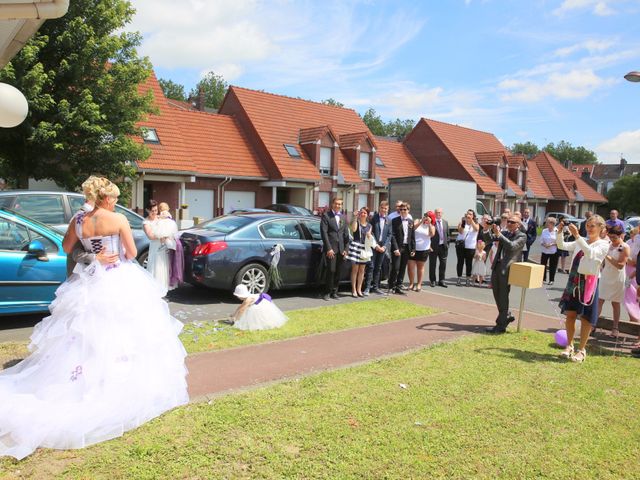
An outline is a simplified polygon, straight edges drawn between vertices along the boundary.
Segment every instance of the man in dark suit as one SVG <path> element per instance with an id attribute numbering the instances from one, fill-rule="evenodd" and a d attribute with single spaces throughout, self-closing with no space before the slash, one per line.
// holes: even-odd
<path id="1" fill-rule="evenodd" d="M 409 259 L 415 255 L 415 239 L 413 222 L 408 215 L 408 207 L 405 203 L 400 208 L 400 216 L 393 219 L 391 226 L 391 248 L 393 254 L 391 258 L 392 264 L 389 279 L 389 293 L 393 292 L 397 294 L 405 295 L 405 293 L 401 288 L 404 278 L 407 264 Z"/>
<path id="2" fill-rule="evenodd" d="M 390 255 L 391 251 L 391 221 L 387 216 L 389 206 L 387 201 L 381 201 L 378 212 L 371 217 L 372 233 L 376 243 L 373 252 L 372 261 L 367 264 L 365 276 L 365 285 L 364 296 L 368 295 L 370 291 L 377 294 L 384 294 L 380 289 L 380 280 L 383 262 L 386 257 Z"/>
<path id="3" fill-rule="evenodd" d="M 429 275 L 431 288 L 436 286 L 436 262 L 439 261 L 438 278 L 438 285 L 444 288 L 448 286 L 444 283 L 448 250 L 448 238 L 449 226 L 447 221 L 442 218 L 442 208 L 436 208 L 435 213 L 436 218 L 435 229 L 435 233 L 431 240 L 431 246 L 432 250 L 429 254 Z"/>
<path id="4" fill-rule="evenodd" d="M 507 221 L 507 230 L 501 230 L 499 226 L 494 224 L 491 229 L 493 238 L 499 241 L 498 247 L 495 258 L 492 265 L 492 274 L 491 279 L 494 298 L 499 313 L 494 327 L 486 329 L 487 333 L 500 334 L 505 333 L 508 324 L 514 321 L 514 317 L 509 313 L 509 297 L 510 287 L 508 281 L 510 266 L 519 259 L 527 240 L 527 236 L 520 228 L 520 218 L 516 215 L 511 215 Z"/>
<path id="5" fill-rule="evenodd" d="M 342 198 L 334 198 L 332 202 L 332 208 L 323 214 L 320 227 L 324 254 L 326 290 L 323 297 L 325 301 L 331 298 L 338 299 L 337 291 L 341 275 L 343 261 L 348 252 L 349 236 L 347 219 L 341 214 L 343 202 Z"/>
<path id="6" fill-rule="evenodd" d="M 579 231 L 579 235 L 582 237 L 587 237 L 586 226 L 587 222 L 589 219 L 593 214 L 594 213 L 590 211 L 586 211 L 584 215 L 585 220 L 580 224 Z"/>
<path id="7" fill-rule="evenodd" d="M 526 244 L 526 248 L 523 252 L 523 260 L 528 262 L 529 253 L 532 245 L 535 241 L 537 236 L 537 225 L 534 219 L 530 217 L 530 209 L 526 207 L 523 214 L 522 225 L 524 226 L 527 237 Z"/>

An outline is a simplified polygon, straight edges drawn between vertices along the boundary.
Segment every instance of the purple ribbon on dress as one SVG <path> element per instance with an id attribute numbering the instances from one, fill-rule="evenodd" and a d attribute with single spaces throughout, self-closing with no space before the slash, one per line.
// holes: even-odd
<path id="1" fill-rule="evenodd" d="M 265 293 L 261 293 L 253 304 L 258 305 L 261 301 L 266 300 L 270 302 L 272 301 L 272 299 L 269 295 Z"/>

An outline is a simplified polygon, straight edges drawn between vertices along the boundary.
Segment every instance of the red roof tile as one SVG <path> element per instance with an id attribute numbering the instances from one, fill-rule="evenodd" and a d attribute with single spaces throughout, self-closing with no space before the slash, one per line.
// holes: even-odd
<path id="1" fill-rule="evenodd" d="M 505 155 L 504 151 L 498 151 L 494 152 L 475 152 L 475 157 L 479 165 L 506 165 Z"/>
<path id="2" fill-rule="evenodd" d="M 143 162 L 138 162 L 138 167 L 142 170 L 155 170 L 207 175 L 231 175 L 266 178 L 266 174 L 256 155 L 250 147 L 247 139 L 234 118 L 230 116 L 206 113 L 186 108 L 178 102 L 165 98 L 153 72 L 145 83 L 141 85 L 140 91 L 144 93 L 150 89 L 154 96 L 154 103 L 158 110 L 158 114 L 150 115 L 138 125 L 156 129 L 160 144 L 147 143 L 153 154 Z"/>
<path id="3" fill-rule="evenodd" d="M 395 140 L 382 137 L 376 137 L 377 148 L 376 155 L 380 158 L 385 167 L 376 166 L 376 173 L 384 183 L 388 183 L 389 178 L 412 176 L 419 176 L 426 175 L 416 160 L 404 144 Z"/>
<path id="4" fill-rule="evenodd" d="M 513 191 L 515 195 L 519 197 L 524 196 L 526 192 L 523 191 L 517 184 L 517 183 L 509 179 L 507 179 L 507 185 L 510 190 Z"/>
<path id="5" fill-rule="evenodd" d="M 436 134 L 447 148 L 455 157 L 475 182 L 483 193 L 502 193 L 503 191 L 490 176 L 481 176 L 474 166 L 478 164 L 476 157 L 476 152 L 500 152 L 507 153 L 506 149 L 493 134 L 442 122 L 423 118 L 421 121 L 427 124 Z"/>
<path id="6" fill-rule="evenodd" d="M 606 198 L 597 192 L 589 185 L 563 166 L 553 157 L 548 153 L 543 151 L 530 160 L 528 164 L 535 163 L 549 187 L 554 198 L 564 200 L 574 201 L 577 198 L 572 189 L 567 187 L 567 183 L 571 186 L 574 181 L 578 192 L 586 201 L 602 203 L 606 202 Z M 569 179 L 572 182 L 564 182 Z"/>
<path id="7" fill-rule="evenodd" d="M 320 140 L 324 137 L 329 133 L 333 137 L 336 142 L 338 137 L 331 129 L 329 126 L 322 126 L 320 127 L 301 129 L 299 132 L 299 136 L 298 143 L 301 144 L 312 143 Z"/>
<path id="8" fill-rule="evenodd" d="M 553 196 L 539 169 L 537 163 L 530 161 L 528 162 L 527 181 L 527 190 L 531 190 L 536 198 L 545 199 L 551 199 Z"/>
<path id="9" fill-rule="evenodd" d="M 320 176 L 317 168 L 304 151 L 301 152 L 302 158 L 295 159 L 289 156 L 282 145 L 286 143 L 294 144 L 298 143 L 301 130 L 314 129 L 324 125 L 329 126 L 338 138 L 344 135 L 366 133 L 373 144 L 373 138 L 366 125 L 354 110 L 335 106 L 232 86 L 226 96 L 235 95 L 274 162 L 282 179 L 320 180 Z M 336 153 L 339 172 L 349 184 L 362 182 L 354 166 L 339 148 Z M 410 171 L 421 171 L 414 162 L 402 168 Z M 397 161 L 407 161 L 407 156 L 398 156 Z M 224 102 L 220 110 L 225 110 Z"/>

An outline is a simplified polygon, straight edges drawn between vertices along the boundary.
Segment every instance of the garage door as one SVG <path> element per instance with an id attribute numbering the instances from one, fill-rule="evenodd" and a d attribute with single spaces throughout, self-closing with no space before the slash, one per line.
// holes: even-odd
<path id="1" fill-rule="evenodd" d="M 229 191 L 224 191 L 224 212 L 228 213 L 234 210 L 250 208 L 255 208 L 255 192 Z"/>
<path id="2" fill-rule="evenodd" d="M 212 190 L 208 190 L 186 189 L 186 202 L 189 206 L 189 212 L 192 217 L 199 217 L 205 220 L 213 218 L 214 206 L 214 193 Z"/>

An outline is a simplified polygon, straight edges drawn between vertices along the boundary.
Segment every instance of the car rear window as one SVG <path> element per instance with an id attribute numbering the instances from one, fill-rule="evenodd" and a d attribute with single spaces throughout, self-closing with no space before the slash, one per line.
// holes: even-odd
<path id="1" fill-rule="evenodd" d="M 61 195 L 48 195 L 31 194 L 27 195 L 20 195 L 12 209 L 21 214 L 34 219 L 48 225 L 58 225 L 66 223 Z"/>
<path id="2" fill-rule="evenodd" d="M 233 232 L 244 226 L 253 222 L 252 217 L 230 215 L 217 218 L 203 223 L 196 226 L 196 228 L 226 234 Z"/>

